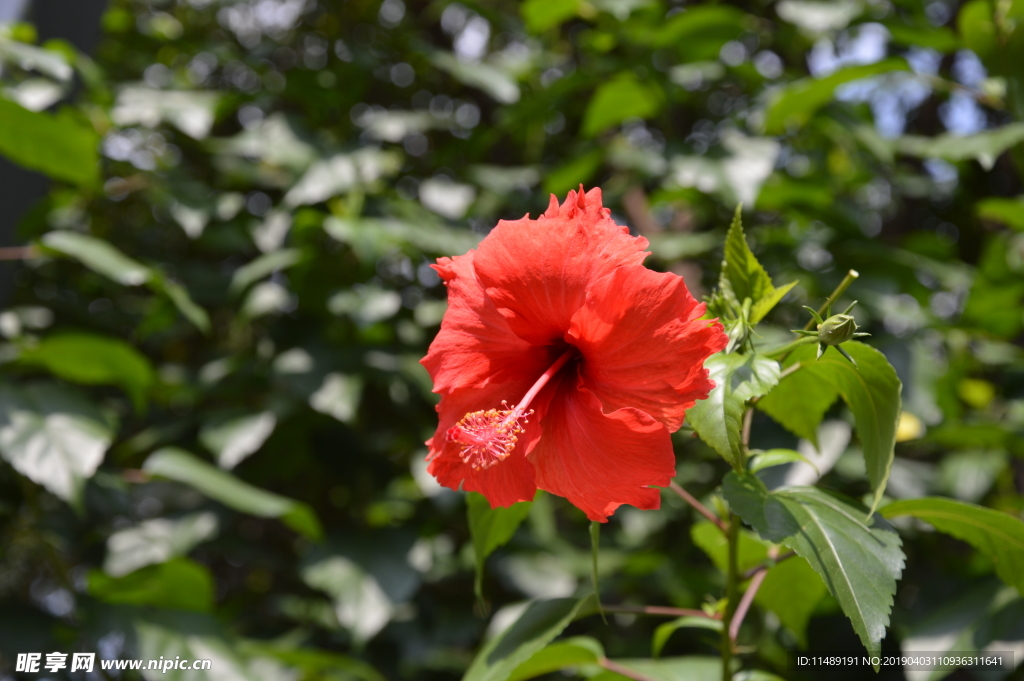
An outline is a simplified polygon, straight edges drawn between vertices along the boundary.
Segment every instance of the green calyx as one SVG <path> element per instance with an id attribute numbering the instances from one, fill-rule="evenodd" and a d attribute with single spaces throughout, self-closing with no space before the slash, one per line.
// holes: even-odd
<path id="1" fill-rule="evenodd" d="M 812 308 L 805 306 L 817 323 L 816 331 L 804 330 L 793 331 L 801 335 L 816 337 L 819 347 L 817 358 L 820 358 L 829 347 L 833 347 L 856 367 L 856 362 L 840 345 L 854 338 L 869 336 L 870 334 L 856 331 L 858 327 L 853 316 L 849 314 L 858 302 L 854 300 L 841 314 L 831 315 L 831 310 L 827 311 L 828 317 L 823 320 L 819 313 Z"/>

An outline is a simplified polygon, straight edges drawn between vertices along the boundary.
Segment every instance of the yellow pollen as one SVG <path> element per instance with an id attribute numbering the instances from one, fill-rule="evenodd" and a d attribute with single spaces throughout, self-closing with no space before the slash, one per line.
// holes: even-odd
<path id="1" fill-rule="evenodd" d="M 517 442 L 518 436 L 525 431 L 520 421 L 524 423 L 532 411 L 522 412 L 516 407 L 509 409 L 507 404 L 502 402 L 503 409 L 490 409 L 468 413 L 454 426 L 447 430 L 447 440 L 461 444 L 460 458 L 475 470 L 484 470 L 509 457 Z"/>

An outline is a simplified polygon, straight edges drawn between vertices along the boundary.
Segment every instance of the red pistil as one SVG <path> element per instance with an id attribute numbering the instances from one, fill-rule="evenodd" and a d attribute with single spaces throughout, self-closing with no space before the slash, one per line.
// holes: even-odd
<path id="1" fill-rule="evenodd" d="M 448 440 L 462 445 L 460 456 L 464 463 L 470 464 L 475 471 L 483 470 L 505 459 L 511 455 L 520 434 L 524 431 L 523 424 L 528 422 L 526 418 L 534 412 L 527 408 L 540 391 L 577 351 L 570 347 L 543 373 L 523 397 L 519 404 L 509 409 L 506 402 L 502 402 L 503 410 L 491 409 L 468 413 L 454 426 L 448 429 L 446 435 Z"/>

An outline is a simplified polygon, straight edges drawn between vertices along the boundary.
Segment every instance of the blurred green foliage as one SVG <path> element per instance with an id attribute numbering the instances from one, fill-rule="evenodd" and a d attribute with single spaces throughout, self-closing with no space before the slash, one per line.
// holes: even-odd
<path id="1" fill-rule="evenodd" d="M 104 43 L 91 58 L 60 43 L 35 44 L 35 31 L 22 23 L 0 27 L 0 155 L 54 178 L 51 193 L 22 221 L 21 235 L 33 248 L 14 268 L 15 291 L 0 312 L 0 678 L 10 678 L 17 652 L 96 651 L 103 657 L 216 657 L 213 669 L 188 679 L 452 679 L 466 673 L 486 634 L 511 623 L 527 599 L 579 596 L 591 589 L 588 523 L 561 499 L 541 494 L 506 546 L 473 552 L 465 495 L 437 487 L 425 470 L 423 443 L 435 426 L 430 380 L 418 362 L 445 312 L 444 290 L 429 263 L 469 249 L 497 220 L 542 212 L 550 193 L 599 184 L 617 219 L 652 241 L 649 266 L 682 274 L 698 297 L 714 284 L 733 207 L 742 201 L 749 240 L 773 282 L 798 282 L 757 328 L 756 344 L 782 343 L 853 268 L 858 322 L 900 375 L 904 410 L 885 501 L 939 495 L 1024 515 L 1024 187 L 1024 1 L 872 0 L 687 3 L 662 0 L 433 0 L 113 0 L 103 19 Z M 907 562 L 883 651 L 939 646 L 969 652 L 999 640 L 1021 652 L 1024 624 L 1020 595 L 1000 587 L 1005 555 L 963 529 L 964 543 L 908 522 L 901 526 Z M 604 603 L 698 608 L 722 589 L 721 558 L 689 508 L 668 494 L 659 512 L 620 508 L 602 536 L 599 566 Z M 854 631 L 802 560 L 766 581 L 741 634 L 746 665 L 791 677 L 785 650 L 861 650 Z M 845 406 L 823 404 L 825 424 L 812 434 L 822 454 L 757 413 L 754 447 L 798 451 L 818 467 L 767 468 L 776 483 L 797 476 L 860 498 L 877 486 L 878 470 L 867 471 Z M 570 624 L 567 639 L 512 672 L 517 680 L 571 666 L 583 674 L 621 680 L 596 661 L 649 657 L 659 619 L 619 612 Z M 641 659 L 633 668 L 676 678 L 715 678 L 714 633 L 680 624 L 657 635 L 665 666 Z M 712 495 L 728 466 L 685 430 L 677 437 L 678 481 L 702 499 Z M 577 601 L 552 601 L 522 641 L 540 650 L 581 607 Z M 474 565 L 486 561 L 481 603 L 474 599 Z M 763 559 L 765 547 L 750 535 L 750 566 Z"/>

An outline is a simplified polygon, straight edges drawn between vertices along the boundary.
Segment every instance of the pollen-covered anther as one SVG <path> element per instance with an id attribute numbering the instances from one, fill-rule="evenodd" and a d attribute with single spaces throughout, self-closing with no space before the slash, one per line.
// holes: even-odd
<path id="1" fill-rule="evenodd" d="M 510 456 L 515 447 L 519 435 L 525 430 L 519 420 L 525 421 L 532 411 L 522 412 L 515 408 L 507 409 L 490 409 L 468 413 L 454 426 L 447 430 L 447 440 L 461 444 L 460 459 L 477 471 L 486 469 Z"/>

